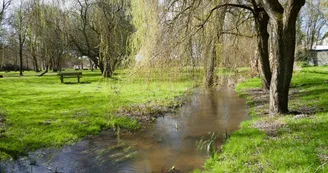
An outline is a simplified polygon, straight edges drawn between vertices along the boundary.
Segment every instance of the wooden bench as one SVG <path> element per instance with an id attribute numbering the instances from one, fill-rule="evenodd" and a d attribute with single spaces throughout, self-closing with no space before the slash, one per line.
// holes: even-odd
<path id="1" fill-rule="evenodd" d="M 64 78 L 73 78 L 77 77 L 78 81 L 79 84 L 80 82 L 80 78 L 82 78 L 82 72 L 60 72 L 56 75 L 60 76 L 61 83 L 64 83 Z"/>

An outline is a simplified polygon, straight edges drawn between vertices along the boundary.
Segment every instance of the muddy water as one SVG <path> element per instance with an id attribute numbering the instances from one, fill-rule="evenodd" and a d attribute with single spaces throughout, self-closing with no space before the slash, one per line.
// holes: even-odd
<path id="1" fill-rule="evenodd" d="M 30 153 L 29 157 L 10 163 L 1 163 L 0 167 L 7 172 L 24 172 L 45 173 L 49 172 L 78 173 L 106 173 L 110 172 L 117 173 L 162 172 L 165 172 L 173 166 L 183 172 L 189 172 L 195 169 L 200 169 L 207 157 L 206 151 L 197 150 L 196 144 L 202 137 L 205 139 L 210 137 L 209 132 L 214 132 L 220 134 L 216 142 L 218 146 L 223 142 L 223 134 L 229 133 L 239 128 L 240 122 L 248 118 L 246 111 L 246 105 L 244 100 L 238 97 L 231 88 L 226 90 L 219 90 L 203 91 L 196 94 L 184 105 L 178 113 L 167 115 L 159 118 L 151 126 L 136 133 L 123 135 L 118 140 L 112 132 L 104 132 L 100 135 L 90 140 L 82 141 L 72 146 L 67 146 L 61 149 L 45 149 Z"/>

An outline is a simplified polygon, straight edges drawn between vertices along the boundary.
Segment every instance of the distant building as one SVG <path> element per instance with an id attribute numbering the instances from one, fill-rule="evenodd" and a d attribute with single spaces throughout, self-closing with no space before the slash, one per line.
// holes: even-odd
<path id="1" fill-rule="evenodd" d="M 328 38 L 324 38 L 319 45 L 314 46 L 313 50 L 311 50 L 311 58 L 309 60 L 309 65 L 315 65 L 317 66 L 328 65 Z"/>
<path id="2" fill-rule="evenodd" d="M 73 62 L 73 64 L 72 65 L 74 69 L 91 69 L 95 68 L 94 65 L 87 56 L 83 56 L 81 57 L 77 57 L 79 58 L 75 60 L 77 61 Z"/>

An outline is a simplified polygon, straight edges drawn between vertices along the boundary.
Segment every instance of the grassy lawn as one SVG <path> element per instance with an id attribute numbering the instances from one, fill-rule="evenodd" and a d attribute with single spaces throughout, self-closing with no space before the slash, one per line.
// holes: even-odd
<path id="1" fill-rule="evenodd" d="M 61 84 L 59 79 L 55 73 L 49 73 L 42 77 L 37 77 L 34 72 L 25 72 L 23 77 L 19 77 L 18 73 L 12 72 L 8 73 L 0 72 L 5 77 L 0 79 L 0 160 L 7 159 L 43 147 L 57 147 L 65 144 L 69 144 L 79 139 L 91 134 L 96 134 L 105 128 L 110 128 L 117 125 L 123 128 L 135 129 L 139 126 L 136 120 L 125 117 L 121 117 L 115 116 L 113 112 L 117 111 L 119 108 L 134 104 L 144 104 L 151 101 L 157 104 L 167 106 L 174 103 L 174 97 L 180 96 L 192 87 L 193 83 L 187 78 L 173 81 L 167 80 L 154 80 L 150 81 L 146 79 L 130 80 L 128 75 L 121 71 L 112 78 L 108 79 L 102 78 L 99 71 L 83 71 L 83 77 L 80 84 L 76 83 L 77 79 L 73 78 L 64 79 L 65 84 Z"/>
<path id="2" fill-rule="evenodd" d="M 292 85 L 290 93 L 290 110 L 293 111 L 303 112 L 298 115 L 290 115 L 270 117 L 267 115 L 268 107 L 268 96 L 259 90 L 261 84 L 258 78 L 249 79 L 237 86 L 236 90 L 247 99 L 250 106 L 250 113 L 253 119 L 242 123 L 241 129 L 233 133 L 226 143 L 222 148 L 222 153 L 218 154 L 205 162 L 205 172 L 293 172 L 297 173 L 306 172 L 328 172 L 328 74 L 328 67 L 308 67 L 303 69 L 299 72 L 295 72 L 292 81 Z"/>

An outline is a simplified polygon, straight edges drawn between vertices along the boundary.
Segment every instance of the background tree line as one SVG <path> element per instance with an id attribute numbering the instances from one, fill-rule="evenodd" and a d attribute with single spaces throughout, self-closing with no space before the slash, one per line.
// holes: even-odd
<path id="1" fill-rule="evenodd" d="M 131 23 L 131 15 L 128 14 L 127 9 L 129 6 L 128 2 L 122 1 L 90 0 L 77 0 L 66 2 L 57 1 L 27 0 L 18 1 L 4 0 L 2 8 L 1 42 L 2 52 L 0 67 L 5 70 L 20 70 L 23 76 L 23 69 L 32 69 L 39 73 L 40 70 L 49 71 L 47 70 L 59 71 L 64 67 L 72 67 L 69 65 L 76 63 L 78 58 L 86 57 L 90 60 L 91 68 L 95 67 L 100 69 L 104 76 L 110 77 L 116 67 L 122 64 L 127 59 L 128 51 L 128 38 L 134 29 Z"/>
<path id="2" fill-rule="evenodd" d="M 74 0 L 67 2 L 56 0 L 47 1 L 39 0 L 22 0 L 18 1 L 2 0 L 2 5 L 0 10 L 1 28 L 1 46 L 0 70 L 19 70 L 22 76 L 24 69 L 32 69 L 38 72 L 42 70 L 41 76 L 51 70 L 55 72 L 76 63 L 86 57 L 91 64 L 90 69 L 99 68 L 104 77 L 111 77 L 115 69 L 119 67 L 129 67 L 132 72 L 143 71 L 150 74 L 155 71 L 168 71 L 168 76 L 177 76 L 187 71 L 193 74 L 202 73 L 204 86 L 209 87 L 214 86 L 217 81 L 215 71 L 217 67 L 225 67 L 235 69 L 239 67 L 248 66 L 252 67 L 252 74 L 261 76 L 263 90 L 270 92 L 270 113 L 288 113 L 288 93 L 295 59 L 299 60 L 308 61 L 313 47 L 327 36 L 327 0 L 173 0 Z"/>

